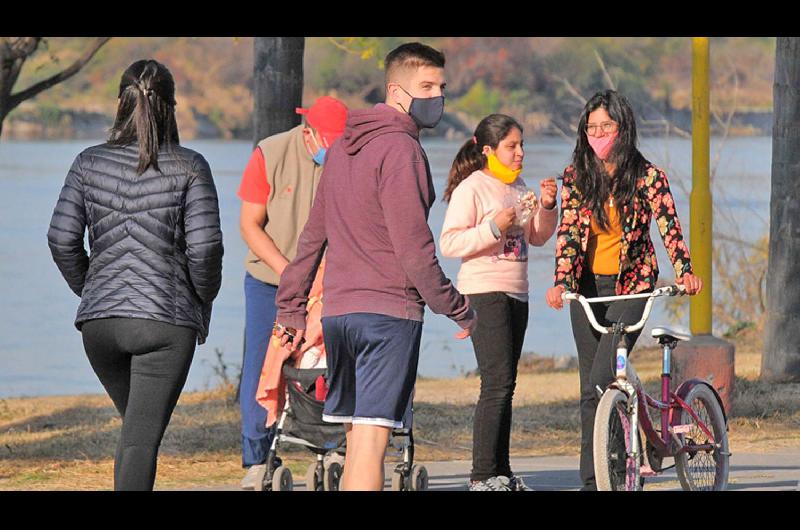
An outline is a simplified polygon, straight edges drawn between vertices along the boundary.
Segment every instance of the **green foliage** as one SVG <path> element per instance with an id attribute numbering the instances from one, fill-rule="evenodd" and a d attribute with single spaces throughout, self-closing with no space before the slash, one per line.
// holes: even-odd
<path id="1" fill-rule="evenodd" d="M 465 95 L 458 99 L 453 105 L 455 109 L 463 111 L 473 116 L 485 116 L 499 111 L 501 100 L 501 93 L 496 89 L 487 87 L 483 79 L 479 79 L 472 86 Z"/>

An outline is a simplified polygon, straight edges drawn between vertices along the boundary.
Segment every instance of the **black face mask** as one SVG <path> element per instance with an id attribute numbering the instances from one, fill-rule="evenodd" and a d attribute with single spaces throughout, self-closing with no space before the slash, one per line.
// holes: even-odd
<path id="1" fill-rule="evenodd" d="M 444 96 L 440 96 L 428 98 L 417 98 L 413 96 L 400 86 L 400 88 L 413 99 L 407 112 L 415 122 L 419 128 L 434 128 L 438 124 L 442 117 L 444 108 Z"/>

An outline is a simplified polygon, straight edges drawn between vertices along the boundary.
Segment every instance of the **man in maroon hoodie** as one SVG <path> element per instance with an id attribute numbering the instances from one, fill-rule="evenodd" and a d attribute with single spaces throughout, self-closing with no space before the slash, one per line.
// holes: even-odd
<path id="1" fill-rule="evenodd" d="M 436 126 L 444 111 L 444 54 L 420 43 L 405 43 L 385 57 L 387 101 L 369 109 L 351 111 L 343 134 L 328 151 L 320 184 L 307 224 L 299 238 L 296 257 L 283 272 L 276 299 L 278 307 L 276 333 L 285 345 L 291 338 L 284 328 L 295 328 L 292 349 L 303 340 L 307 298 L 318 265 L 327 248 L 322 324 L 328 364 L 329 388 L 323 420 L 346 424 L 347 450 L 341 490 L 382 490 L 384 482 L 384 454 L 392 428 L 404 428 L 403 419 L 408 417 L 416 375 L 425 303 L 436 313 L 447 315 L 463 329 L 455 337 L 467 339 L 477 319 L 467 300 L 443 274 L 436 256 L 434 239 L 427 222 L 429 210 L 436 197 L 426 155 L 419 142 L 419 129 Z"/>

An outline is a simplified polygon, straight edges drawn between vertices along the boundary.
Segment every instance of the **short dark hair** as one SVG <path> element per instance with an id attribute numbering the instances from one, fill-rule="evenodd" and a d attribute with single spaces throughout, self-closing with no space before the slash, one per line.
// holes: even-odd
<path id="1" fill-rule="evenodd" d="M 385 66 L 385 81 L 387 85 L 399 70 L 405 70 L 414 69 L 424 66 L 428 66 L 444 68 L 445 64 L 445 58 L 443 53 L 431 47 L 418 42 L 404 43 L 387 54 L 384 62 Z"/>

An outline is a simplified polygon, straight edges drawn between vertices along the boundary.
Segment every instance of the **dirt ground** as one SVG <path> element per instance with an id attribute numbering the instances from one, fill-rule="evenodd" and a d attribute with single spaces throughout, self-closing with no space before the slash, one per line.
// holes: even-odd
<path id="1" fill-rule="evenodd" d="M 121 423 L 109 399 L 101 394 L 55 397 L 13 398 L 0 400 L 0 490 L 112 490 L 113 457 Z M 213 484 L 237 484 L 243 475 L 239 450 L 239 414 L 232 387 L 222 387 L 214 391 L 186 393 L 180 399 L 161 447 L 156 489 L 190 488 Z M 511 449 L 514 456 L 575 455 L 579 452 L 578 374 L 576 369 L 555 370 L 547 359 L 525 359 L 515 392 Z M 746 341 L 737 345 L 734 399 L 728 428 L 732 451 L 756 452 L 800 446 L 800 383 L 775 384 L 759 381 L 761 354 Z M 481 381 L 477 375 L 453 379 L 419 379 L 416 386 L 414 427 L 417 461 L 471 459 L 472 421 Z M 646 387 L 657 383 L 660 372 L 659 351 L 653 349 L 636 351 L 632 359 Z M 313 456 L 303 448 L 287 447 L 280 452 L 297 479 L 301 480 Z M 387 460 L 398 458 L 390 449 Z"/>

